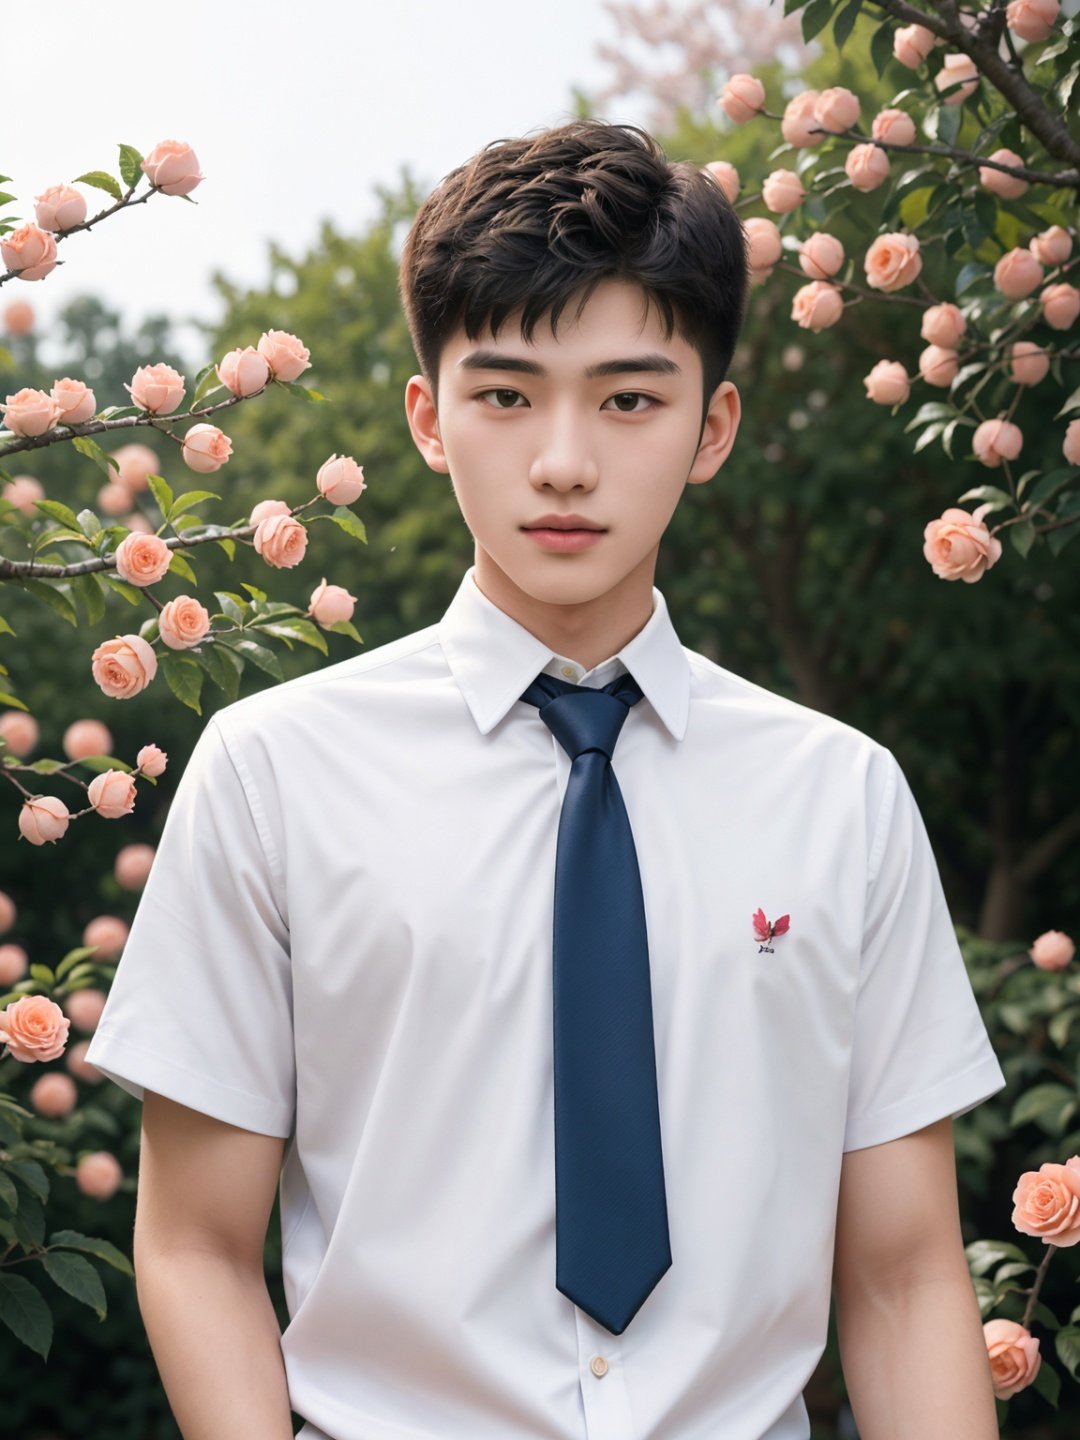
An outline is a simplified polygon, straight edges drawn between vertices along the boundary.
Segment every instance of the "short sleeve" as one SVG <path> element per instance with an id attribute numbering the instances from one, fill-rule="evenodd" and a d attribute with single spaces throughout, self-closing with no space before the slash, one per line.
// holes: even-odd
<path id="1" fill-rule="evenodd" d="M 882 796 L 871 843 L 859 979 L 856 999 L 844 1151 L 876 1145 L 912 1132 L 945 1117 L 963 1114 L 1002 1088 L 1006 1082 L 990 1042 L 958 944 L 925 826 L 905 776 L 890 751 L 881 751 L 878 785 Z"/>
<path id="2" fill-rule="evenodd" d="M 145 1088 L 238 1127 L 284 1138 L 291 1135 L 295 1111 L 295 1074 L 289 934 L 282 912 L 283 875 L 262 808 L 235 737 L 227 742 L 217 715 L 204 728 L 176 790 L 149 875 L 104 1010 L 86 1056 L 103 1074 L 141 1101 Z"/>

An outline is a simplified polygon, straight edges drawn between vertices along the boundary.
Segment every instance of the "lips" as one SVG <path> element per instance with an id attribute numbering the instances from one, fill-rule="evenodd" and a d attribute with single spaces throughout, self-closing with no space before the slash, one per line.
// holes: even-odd
<path id="1" fill-rule="evenodd" d="M 583 530 L 602 533 L 605 528 L 586 521 L 570 517 L 546 517 L 534 524 L 521 527 L 526 530 L 547 530 L 576 531 Z"/>

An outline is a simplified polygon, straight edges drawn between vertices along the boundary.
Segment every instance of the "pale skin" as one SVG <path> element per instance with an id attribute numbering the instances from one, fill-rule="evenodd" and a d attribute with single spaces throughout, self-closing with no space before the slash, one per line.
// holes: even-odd
<path id="1" fill-rule="evenodd" d="M 659 542 L 686 485 L 709 482 L 729 457 L 740 421 L 740 396 L 729 380 L 716 387 L 702 423 L 702 370 L 699 355 L 678 332 L 669 337 L 635 285 L 603 281 L 576 322 L 570 305 L 555 332 L 543 324 L 526 344 L 512 317 L 497 335 L 451 336 L 440 357 L 438 399 L 425 376 L 409 379 L 404 404 L 414 441 L 430 468 L 449 477 L 475 544 L 476 582 L 492 601 L 557 652 L 590 669 L 618 651 L 648 622 Z M 262 1270 L 263 1247 L 286 1142 L 241 1130 L 147 1091 L 145 1098 L 135 1234 L 135 1262 L 140 1308 L 165 1388 L 185 1440 L 286 1440 L 293 1433 L 279 1331 Z M 844 1373 L 861 1440 L 993 1440 L 998 1435 L 986 1346 L 962 1245 L 951 1121 L 946 1119 L 891 1142 L 846 1153 L 842 1160 L 834 1257 L 833 1292 Z M 573 511 L 606 528 L 600 542 L 575 554 L 545 551 L 522 530 L 545 514 Z"/>

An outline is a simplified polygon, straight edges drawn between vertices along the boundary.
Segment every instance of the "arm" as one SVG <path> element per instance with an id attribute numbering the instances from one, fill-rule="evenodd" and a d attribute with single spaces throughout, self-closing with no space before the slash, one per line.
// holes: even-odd
<path id="1" fill-rule="evenodd" d="M 998 1431 L 989 1364 L 979 1310 L 963 1250 L 959 1216 L 951 1119 L 947 1118 L 894 1141 L 847 1152 L 842 1159 L 833 1282 L 841 1365 L 861 1440 L 996 1440 Z"/>
<path id="2" fill-rule="evenodd" d="M 146 1090 L 144 1102 L 134 1243 L 137 1296 L 145 1328 L 168 1398 L 185 1440 L 292 1440 L 293 1429 L 277 1318 L 264 1280 L 263 1246 L 279 1175 L 284 1141 L 232 1126 Z"/>

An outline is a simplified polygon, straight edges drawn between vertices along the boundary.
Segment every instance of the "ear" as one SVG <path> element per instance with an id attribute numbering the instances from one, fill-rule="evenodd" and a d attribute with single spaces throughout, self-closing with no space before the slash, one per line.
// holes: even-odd
<path id="1" fill-rule="evenodd" d="M 725 380 L 715 390 L 709 404 L 701 439 L 688 479 L 688 483 L 701 483 L 713 477 L 728 458 L 734 443 L 741 415 L 741 402 L 738 390 L 732 382 Z"/>
<path id="2" fill-rule="evenodd" d="M 448 474 L 449 470 L 439 430 L 438 418 L 431 385 L 425 377 L 418 375 L 410 378 L 406 385 L 405 406 L 408 423 L 414 443 L 429 467 L 436 472 Z"/>

